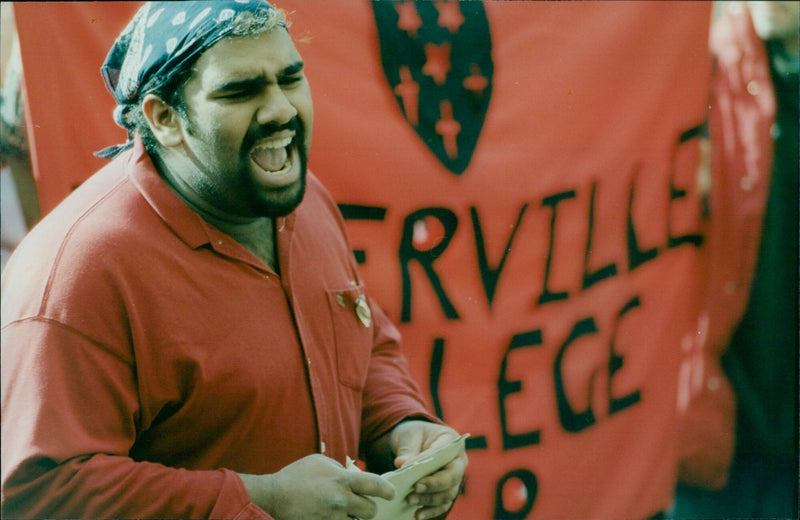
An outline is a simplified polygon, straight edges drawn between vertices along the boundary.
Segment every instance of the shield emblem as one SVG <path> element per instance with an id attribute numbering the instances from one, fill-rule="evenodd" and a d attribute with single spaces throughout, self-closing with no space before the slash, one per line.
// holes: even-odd
<path id="1" fill-rule="evenodd" d="M 428 147 L 448 170 L 459 176 L 468 167 L 480 134 L 491 96 L 493 69 L 489 25 L 482 2 L 474 1 L 462 2 L 458 0 L 430 1 L 401 0 L 397 1 L 373 0 L 372 5 L 378 31 L 383 68 L 390 87 L 405 118 Z"/>

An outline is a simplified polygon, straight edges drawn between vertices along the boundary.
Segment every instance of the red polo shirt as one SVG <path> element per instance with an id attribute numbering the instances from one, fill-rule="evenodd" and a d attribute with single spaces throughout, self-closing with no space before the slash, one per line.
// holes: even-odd
<path id="1" fill-rule="evenodd" d="M 356 314 L 356 300 L 365 293 L 336 206 L 311 174 L 306 197 L 296 212 L 285 219 L 276 235 L 281 277 L 276 275 L 239 243 L 202 220 L 175 196 L 154 170 L 140 142 L 90 179 L 30 233 L 2 275 L 2 456 L 4 516 L 67 517 L 207 517 L 266 516 L 249 502 L 237 473 L 271 473 L 304 456 L 320 451 L 341 462 L 359 456 L 359 442 L 372 440 L 409 415 L 427 415 L 399 351 L 398 332 L 373 302 L 372 321 L 365 326 Z"/>

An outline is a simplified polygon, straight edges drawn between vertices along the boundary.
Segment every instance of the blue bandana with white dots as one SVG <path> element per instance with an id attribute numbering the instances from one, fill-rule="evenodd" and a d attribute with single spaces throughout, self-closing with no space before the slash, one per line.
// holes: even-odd
<path id="1" fill-rule="evenodd" d="M 114 119 L 121 126 L 125 127 L 125 113 L 133 103 L 157 84 L 165 82 L 186 63 L 195 59 L 206 50 L 235 29 L 237 19 L 244 13 L 266 14 L 274 8 L 264 0 L 214 0 L 210 1 L 172 1 L 150 2 L 143 5 L 116 40 L 102 66 L 101 71 L 106 87 L 113 95 L 118 105 L 114 113 Z M 132 144 L 131 138 L 125 145 L 111 147 L 95 154 L 104 157 L 112 157 Z"/>

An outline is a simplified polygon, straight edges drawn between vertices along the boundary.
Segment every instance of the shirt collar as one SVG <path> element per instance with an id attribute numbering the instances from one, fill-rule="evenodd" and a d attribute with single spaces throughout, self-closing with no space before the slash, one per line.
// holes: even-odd
<path id="1" fill-rule="evenodd" d="M 125 165 L 126 173 L 152 208 L 173 231 L 177 235 L 192 248 L 197 248 L 209 243 L 213 240 L 205 228 L 205 223 L 201 217 L 190 209 L 169 187 L 158 173 L 139 136 L 137 134 Z"/>
<path id="2" fill-rule="evenodd" d="M 219 253 L 263 268 L 263 264 L 243 246 L 230 236 L 207 222 L 182 201 L 159 175 L 139 136 L 136 135 L 125 166 L 127 174 L 147 202 L 176 235 L 190 247 L 195 249 L 208 245 Z M 283 219 L 277 219 L 276 225 L 282 225 L 281 234 L 291 232 L 297 214 L 293 213 Z"/>

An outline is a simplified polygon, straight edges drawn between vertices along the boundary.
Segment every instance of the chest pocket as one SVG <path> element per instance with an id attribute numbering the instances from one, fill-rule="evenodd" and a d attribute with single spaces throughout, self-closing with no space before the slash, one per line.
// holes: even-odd
<path id="1" fill-rule="evenodd" d="M 371 313 L 361 286 L 351 285 L 345 288 L 337 290 L 328 290 L 327 295 L 333 326 L 338 376 L 342 384 L 358 391 L 362 390 L 365 383 L 371 355 L 373 331 Z"/>

